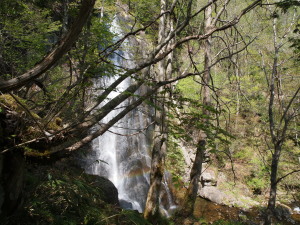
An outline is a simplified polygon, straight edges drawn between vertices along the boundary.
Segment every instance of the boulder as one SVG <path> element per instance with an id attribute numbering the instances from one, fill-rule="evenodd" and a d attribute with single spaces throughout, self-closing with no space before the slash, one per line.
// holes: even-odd
<path id="1" fill-rule="evenodd" d="M 200 179 L 202 187 L 207 186 L 217 186 L 217 179 L 214 171 L 210 170 L 206 170 L 208 171 L 203 171 Z"/>
<path id="2" fill-rule="evenodd" d="M 110 204 L 119 205 L 118 195 L 118 191 L 114 184 L 108 179 L 104 177 L 85 173 L 85 171 L 79 166 L 82 166 L 84 162 L 80 161 L 76 158 L 81 156 L 79 155 L 75 155 L 75 156 L 63 159 L 60 160 L 55 163 L 55 166 L 56 170 L 67 171 L 69 171 L 75 179 L 78 175 L 83 176 L 83 177 L 86 182 L 92 187 L 94 187 L 101 190 L 101 191 L 100 195 L 102 200 Z"/>
<path id="3" fill-rule="evenodd" d="M 133 207 L 132 203 L 122 199 L 120 199 L 120 207 L 124 209 L 133 209 Z"/>
<path id="4" fill-rule="evenodd" d="M 218 204 L 223 204 L 224 196 L 224 194 L 217 188 L 213 186 L 204 186 L 204 187 L 200 189 L 199 194 L 202 197 Z"/>
<path id="5" fill-rule="evenodd" d="M 120 205 L 118 197 L 118 191 L 117 189 L 112 182 L 108 179 L 107 178 L 95 175 L 86 175 L 92 186 L 100 188 L 102 192 L 103 200 L 104 201 L 110 204 L 119 205 Z"/>
<path id="6" fill-rule="evenodd" d="M 278 202 L 275 209 L 275 214 L 278 219 L 282 221 L 287 221 L 292 222 L 293 220 L 291 219 L 291 215 L 293 211 L 292 210 L 290 207 L 284 204 Z"/>

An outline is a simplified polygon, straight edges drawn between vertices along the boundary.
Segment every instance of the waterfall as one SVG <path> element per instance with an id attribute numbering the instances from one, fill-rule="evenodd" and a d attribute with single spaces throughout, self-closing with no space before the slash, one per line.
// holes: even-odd
<path id="1" fill-rule="evenodd" d="M 103 135 L 99 137 L 92 142 L 92 152 L 87 156 L 88 162 L 86 166 L 86 172 L 92 174 L 98 175 L 106 177 L 115 184 L 118 190 L 120 203 L 123 208 L 138 210 L 140 213 L 144 210 L 147 194 L 149 187 L 149 175 L 151 160 L 149 150 L 150 142 L 146 139 L 150 132 L 144 129 L 150 122 L 143 112 L 148 110 L 146 106 L 140 106 L 131 112 L 112 127 Z M 111 58 L 115 65 L 130 68 L 133 64 L 131 53 L 127 49 L 130 44 L 128 41 L 123 43 L 123 47 Z M 126 89 L 132 81 L 129 77 L 119 85 L 116 90 L 110 93 L 107 97 L 108 100 L 100 105 L 98 109 L 109 100 L 113 98 Z M 99 79 L 94 82 L 95 89 L 103 89 L 113 83 L 118 77 L 114 76 Z M 106 123 L 117 115 L 124 106 L 131 104 L 129 100 L 119 105 L 108 114 L 100 123 Z M 122 32 L 118 22 L 119 17 L 115 17 L 111 29 L 112 32 L 120 35 Z M 102 94 L 97 92 L 94 94 Z M 97 129 L 97 126 L 92 129 Z"/>
<path id="2" fill-rule="evenodd" d="M 142 105 L 133 110 L 101 136 L 92 141 L 92 152 L 86 157 L 85 168 L 86 172 L 88 173 L 105 177 L 112 181 L 118 190 L 120 204 L 123 208 L 137 210 L 142 213 L 145 207 L 147 195 L 150 184 L 150 176 L 149 176 L 151 164 L 150 149 L 152 141 L 152 129 L 150 117 L 148 115 L 151 110 L 148 106 Z M 113 55 L 111 59 L 116 66 L 130 68 L 134 68 L 134 62 L 132 53 L 128 49 L 136 44 L 126 40 L 116 54 Z M 160 200 L 161 204 L 160 208 L 162 213 L 167 217 L 176 207 L 172 198 L 168 183 L 170 183 L 170 178 L 165 175 L 163 179 L 162 188 L 162 194 Z M 133 82 L 130 78 L 127 78 L 112 92 L 107 96 L 107 100 L 94 110 L 99 110 L 103 105 L 123 91 Z M 94 81 L 94 86 L 95 90 L 102 90 L 114 82 L 119 76 L 114 76 L 110 77 L 105 77 Z M 134 97 L 119 105 L 114 109 L 100 122 L 105 124 L 117 115 Z M 120 36 L 122 31 L 119 25 L 121 19 L 116 16 L 111 27 L 111 31 Z M 95 96 L 100 95 L 102 91 L 95 91 Z M 98 129 L 96 125 L 91 131 Z M 138 90 L 136 94 L 140 94 Z"/>
<path id="3" fill-rule="evenodd" d="M 171 174 L 167 172 L 165 172 L 163 176 L 162 183 L 162 189 L 160 195 L 160 200 L 159 198 L 160 204 L 160 211 L 164 216 L 169 217 L 174 213 L 177 208 L 177 206 L 175 203 L 169 187 L 169 185 L 171 182 Z"/>

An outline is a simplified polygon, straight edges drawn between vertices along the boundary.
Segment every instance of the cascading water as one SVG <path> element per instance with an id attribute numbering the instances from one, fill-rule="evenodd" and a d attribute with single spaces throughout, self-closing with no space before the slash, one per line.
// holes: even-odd
<path id="1" fill-rule="evenodd" d="M 149 147 L 150 143 L 147 140 L 148 131 L 143 130 L 150 122 L 148 118 L 141 112 L 148 109 L 141 107 L 132 111 L 125 117 L 112 127 L 103 135 L 99 137 L 92 142 L 92 152 L 87 158 L 89 161 L 86 166 L 86 171 L 89 173 L 106 177 L 114 183 L 118 190 L 120 203 L 123 208 L 134 209 L 140 212 L 144 210 L 147 194 L 149 187 L 149 173 L 151 160 L 149 154 Z M 123 66 L 128 68 L 132 67 L 133 61 L 130 53 L 126 49 L 128 42 L 123 44 L 124 49 L 119 51 L 113 56 L 112 61 L 118 66 Z M 99 79 L 95 83 L 95 88 L 98 89 L 107 87 L 118 78 L 116 76 Z M 126 104 L 130 104 L 130 100 L 121 104 L 107 115 L 100 123 L 106 123 L 118 114 Z M 116 90 L 108 95 L 107 99 L 113 98 L 130 85 L 131 80 L 128 78 L 119 85 Z M 112 32 L 116 34 L 122 34 L 119 25 L 117 16 L 112 23 Z M 92 128 L 97 130 L 97 127 Z"/>
<path id="2" fill-rule="evenodd" d="M 160 209 L 161 213 L 167 217 L 171 217 L 169 216 L 172 215 L 177 208 L 177 206 L 174 202 L 173 197 L 170 190 L 169 185 L 171 183 L 170 178 L 171 180 L 171 176 L 170 173 L 166 172 L 165 172 L 162 181 L 162 190 L 160 196 Z"/>
<path id="3" fill-rule="evenodd" d="M 112 127 L 103 135 L 99 137 L 92 142 L 92 152 L 85 158 L 85 168 L 87 173 L 106 177 L 113 182 L 118 191 L 121 208 L 132 209 L 143 212 L 145 205 L 150 182 L 149 174 L 151 165 L 150 148 L 152 140 L 152 130 L 151 121 L 149 116 L 151 109 L 142 105 L 129 113 L 122 119 Z M 132 55 L 128 49 L 136 44 L 129 41 L 125 41 L 119 50 L 112 56 L 112 60 L 116 66 L 130 68 L 134 67 L 134 61 Z M 176 207 L 172 198 L 168 183 L 170 183 L 170 176 L 167 178 L 165 173 L 162 185 L 162 192 L 160 200 L 162 213 L 167 217 Z M 106 100 L 99 107 L 93 110 L 98 110 L 111 99 L 115 97 L 121 92 L 125 90 L 133 81 L 128 77 L 112 92 L 107 96 Z M 103 90 L 116 80 L 117 76 L 100 78 L 94 81 L 95 90 Z M 105 124 L 113 118 L 127 105 L 129 105 L 134 97 L 119 105 L 114 109 L 102 120 L 99 123 Z M 112 23 L 111 30 L 114 33 L 121 36 L 122 31 L 119 25 L 122 18 L 116 16 Z M 101 94 L 101 91 L 95 91 L 96 96 Z M 97 129 L 96 125 L 93 130 Z"/>

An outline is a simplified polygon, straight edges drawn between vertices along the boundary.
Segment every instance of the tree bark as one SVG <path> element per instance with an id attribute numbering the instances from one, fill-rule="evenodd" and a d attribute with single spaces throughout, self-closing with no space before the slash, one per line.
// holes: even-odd
<path id="1" fill-rule="evenodd" d="M 207 136 L 204 131 L 200 131 L 199 133 L 196 154 L 190 175 L 190 182 L 186 193 L 184 199 L 183 205 L 179 214 L 180 216 L 185 217 L 192 215 L 197 195 L 199 188 L 199 181 L 201 174 L 202 170 L 202 166 L 204 155 L 206 148 Z M 204 107 L 203 111 L 203 115 L 207 118 L 210 113 L 206 106 L 211 106 L 210 91 L 210 87 L 209 89 L 211 74 L 210 68 L 211 64 L 211 37 L 208 37 L 204 43 L 204 58 L 205 56 L 204 69 L 205 71 L 202 79 L 203 85 L 203 92 L 202 94 L 203 98 L 202 102 Z M 206 8 L 205 15 L 205 32 L 209 32 L 211 28 L 212 24 L 212 4 Z M 208 119 L 204 119 L 202 121 L 205 125 L 208 121 Z M 212 3 L 212 0 L 208 0 L 208 3 Z"/>
<path id="2" fill-rule="evenodd" d="M 164 161 L 166 149 L 166 138 L 164 133 L 156 138 L 155 137 L 155 142 L 152 151 L 151 171 L 150 174 L 150 187 L 148 192 L 146 204 L 144 213 L 144 217 L 149 220 L 155 224 L 159 221 L 156 220 L 159 219 L 159 197 L 161 188 L 161 184 L 164 172 Z"/>
<path id="3" fill-rule="evenodd" d="M 161 187 L 162 180 L 164 173 L 164 162 L 167 149 L 168 130 L 167 113 L 168 109 L 166 105 L 165 100 L 169 97 L 169 93 L 160 94 L 163 90 L 162 86 L 158 91 L 158 100 L 155 105 L 160 109 L 156 111 L 156 118 L 157 122 L 154 129 L 155 131 L 154 146 L 152 150 L 152 156 L 150 176 L 150 186 L 147 197 L 146 205 L 144 213 L 144 217 L 149 220 L 156 225 L 160 216 L 159 207 L 159 198 Z M 173 53 L 171 52 L 166 58 L 158 63 L 158 77 L 161 82 L 170 78 L 172 73 L 172 69 Z M 173 32 L 173 25 L 169 14 L 165 14 L 160 18 L 159 31 L 159 35 L 158 39 L 159 43 L 162 43 L 170 32 Z M 167 9 L 169 2 L 166 0 L 161 0 L 161 13 L 164 13 Z M 168 44 L 169 45 L 173 43 L 172 39 Z"/>
<path id="4" fill-rule="evenodd" d="M 265 225 L 271 225 L 272 223 L 272 218 L 274 217 L 275 213 L 276 200 L 277 192 L 277 178 L 278 166 L 280 157 L 281 149 L 281 145 L 280 143 L 276 143 L 275 146 L 275 151 L 272 155 L 271 173 L 270 180 L 270 190 L 268 203 L 267 210 L 267 215 L 265 221 Z"/>
<path id="5" fill-rule="evenodd" d="M 273 216 L 274 216 L 276 203 L 277 185 L 277 176 L 278 166 L 281 150 L 281 145 L 279 144 L 278 137 L 275 133 L 275 118 L 274 111 L 273 106 L 274 108 L 275 92 L 275 78 L 277 77 L 278 57 L 277 39 L 276 26 L 276 17 L 273 21 L 273 32 L 274 37 L 273 37 L 275 53 L 274 55 L 272 72 L 270 76 L 269 92 L 270 94 L 268 113 L 269 119 L 269 129 L 272 142 L 274 146 L 274 152 L 272 155 L 271 173 L 270 180 L 270 188 L 269 199 L 267 208 L 265 221 L 265 225 L 271 225 Z"/>
<path id="6" fill-rule="evenodd" d="M 185 218 L 193 214 L 194 205 L 196 200 L 199 187 L 199 180 L 201 175 L 203 158 L 204 158 L 204 154 L 206 147 L 206 142 L 204 138 L 199 140 L 195 158 L 194 161 L 190 174 L 190 183 L 187 190 L 184 198 L 183 207 L 181 207 L 179 214 L 180 216 Z"/>

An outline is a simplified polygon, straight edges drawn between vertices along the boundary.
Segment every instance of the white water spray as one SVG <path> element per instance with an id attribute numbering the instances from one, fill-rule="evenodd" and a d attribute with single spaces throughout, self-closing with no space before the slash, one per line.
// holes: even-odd
<path id="1" fill-rule="evenodd" d="M 140 132 L 151 122 L 141 111 L 139 107 L 131 112 L 112 127 L 103 135 L 99 137 L 92 142 L 92 146 L 93 152 L 88 157 L 90 162 L 85 171 L 89 173 L 106 177 L 117 187 L 121 206 L 125 208 L 138 210 L 140 213 L 144 210 L 147 194 L 149 187 L 149 175 L 151 159 L 149 155 L 149 143 L 147 143 L 147 132 Z M 126 42 L 123 45 L 124 49 L 118 50 L 117 54 L 113 56 L 112 60 L 116 66 L 120 66 L 129 68 L 133 66 L 130 53 L 126 49 L 130 43 Z M 100 105 L 98 109 L 110 100 L 126 89 L 130 84 L 131 80 L 127 78 L 117 88 L 107 96 L 107 100 Z M 119 77 L 116 76 L 112 77 L 106 77 L 96 81 L 94 85 L 96 89 L 103 89 L 113 83 Z M 116 116 L 129 102 L 129 100 L 119 105 L 108 114 L 100 123 L 106 123 Z M 117 16 L 112 23 L 111 31 L 119 36 L 122 32 L 119 25 Z M 92 128 L 97 130 L 97 127 Z"/>
<path id="2" fill-rule="evenodd" d="M 151 140 L 149 140 L 152 131 L 144 128 L 148 127 L 151 122 L 147 113 L 145 114 L 141 112 L 149 112 L 149 107 L 145 106 L 140 106 L 129 113 L 122 119 L 112 127 L 104 134 L 96 139 L 92 143 L 92 152 L 87 158 L 86 172 L 92 174 L 103 176 L 112 181 L 118 190 L 119 198 L 121 207 L 128 209 L 133 209 L 143 213 L 145 205 L 150 182 L 149 174 L 151 163 L 150 150 Z M 134 62 L 128 48 L 134 46 L 130 41 L 125 41 L 120 49 L 113 57 L 112 60 L 116 66 L 130 68 L 134 68 Z M 161 205 L 161 210 L 165 216 L 169 216 L 176 208 L 169 190 L 167 179 L 165 175 L 162 183 L 163 189 L 161 199 L 164 199 L 164 204 L 160 199 Z M 128 77 L 112 92 L 108 95 L 106 99 L 96 110 L 98 110 L 111 99 L 115 97 L 129 86 L 132 81 Z M 102 90 L 114 82 L 119 76 L 100 78 L 93 83 L 96 90 Z M 126 105 L 130 104 L 130 99 L 120 104 L 114 109 L 100 122 L 105 124 L 117 115 Z M 122 31 L 119 25 L 119 19 L 117 16 L 112 23 L 111 31 L 116 34 L 120 38 Z M 102 93 L 96 91 L 94 95 L 99 95 Z M 95 126 L 92 131 L 98 129 Z"/>

